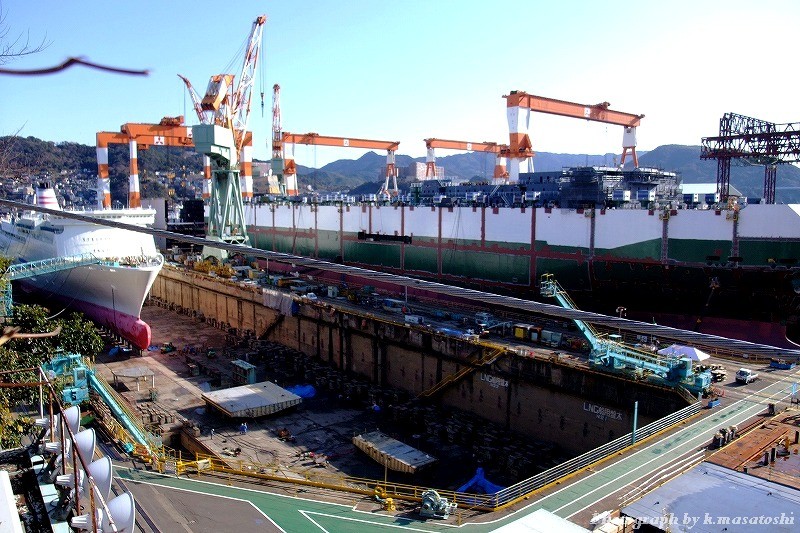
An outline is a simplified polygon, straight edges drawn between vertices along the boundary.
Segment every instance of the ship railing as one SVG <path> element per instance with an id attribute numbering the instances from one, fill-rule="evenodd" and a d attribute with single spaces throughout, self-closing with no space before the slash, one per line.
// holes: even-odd
<path id="1" fill-rule="evenodd" d="M 100 263 L 102 261 L 91 253 L 80 254 L 62 257 L 51 258 L 35 261 L 11 265 L 3 276 L 10 280 L 16 280 L 54 272 L 77 267 Z"/>

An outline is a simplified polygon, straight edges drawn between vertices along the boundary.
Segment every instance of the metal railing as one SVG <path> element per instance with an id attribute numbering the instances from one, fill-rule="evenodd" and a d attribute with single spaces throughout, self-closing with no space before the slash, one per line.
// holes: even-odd
<path id="1" fill-rule="evenodd" d="M 429 488 L 371 479 L 358 478 L 333 474 L 327 470 L 310 467 L 301 471 L 278 463 L 259 463 L 233 458 L 225 459 L 215 455 L 196 453 L 194 461 L 177 457 L 161 457 L 156 460 L 156 469 L 164 472 L 165 465 L 169 464 L 171 473 L 179 474 L 189 470 L 217 472 L 251 477 L 280 482 L 284 482 L 367 495 L 380 493 L 393 498 L 411 501 L 421 501 L 422 493 Z M 492 494 L 475 494 L 436 489 L 439 494 L 458 504 L 462 508 L 492 512 L 513 504 L 527 497 L 532 493 L 600 461 L 630 446 L 633 439 L 629 433 L 541 473 Z M 635 436 L 637 442 L 654 435 L 698 413 L 702 406 L 698 401 L 689 406 L 638 429 Z"/>
<path id="2" fill-rule="evenodd" d="M 11 265 L 5 275 L 9 280 L 16 280 L 82 266 L 99 263 L 101 261 L 91 253 L 85 253 L 77 255 L 53 258 Z"/>
<path id="3" fill-rule="evenodd" d="M 491 495 L 491 506 L 496 509 L 510 505 L 522 499 L 529 494 L 622 450 L 631 445 L 633 435 L 629 433 L 552 468 Z M 676 424 L 698 413 L 702 407 L 701 402 L 697 401 L 695 403 L 636 430 L 636 442 L 651 436 Z"/>

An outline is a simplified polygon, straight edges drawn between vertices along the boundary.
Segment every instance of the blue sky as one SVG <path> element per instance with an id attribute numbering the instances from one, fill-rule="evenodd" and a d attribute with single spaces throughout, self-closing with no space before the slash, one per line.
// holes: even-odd
<path id="1" fill-rule="evenodd" d="M 238 74 L 241 65 L 237 57 L 258 14 L 269 16 L 263 34 L 263 70 L 258 72 L 249 126 L 255 137 L 254 157 L 269 158 L 272 84 L 280 83 L 283 130 L 401 142 L 398 153 L 424 157 L 424 138 L 508 142 L 504 94 L 514 90 L 586 104 L 608 101 L 615 110 L 646 115 L 638 131 L 639 151 L 667 144 L 699 144 L 702 137 L 715 135 L 722 114 L 734 112 L 779 123 L 800 121 L 794 60 L 800 16 L 800 1 L 672 1 L 668 2 L 580 1 L 367 0 L 251 1 L 99 1 L 1 0 L 7 41 L 29 35 L 32 43 L 45 39 L 51 44 L 44 52 L 7 63 L 6 68 L 26 69 L 50 67 L 76 55 L 101 64 L 152 71 L 148 77 L 121 76 L 78 67 L 56 74 L 38 77 L 1 76 L 0 83 L 5 96 L 0 115 L 0 135 L 14 134 L 94 145 L 96 131 L 115 131 L 125 122 L 157 122 L 161 117 L 185 114 L 189 125 L 197 121 L 178 73 L 184 74 L 202 95 L 210 75 L 227 71 Z M 534 151 L 572 153 L 620 152 L 622 133 L 619 127 L 535 113 L 530 128 Z M 316 167 L 340 158 L 358 158 L 364 151 L 327 148 L 296 147 L 297 163 Z M 263 116 L 261 108 L 262 79 L 265 94 Z"/>

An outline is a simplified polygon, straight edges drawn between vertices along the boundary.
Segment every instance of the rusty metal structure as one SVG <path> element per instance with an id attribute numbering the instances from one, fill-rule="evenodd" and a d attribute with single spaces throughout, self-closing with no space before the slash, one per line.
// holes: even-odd
<path id="1" fill-rule="evenodd" d="M 770 122 L 733 113 L 726 113 L 720 120 L 719 136 L 702 138 L 701 159 L 717 159 L 717 189 L 722 201 L 726 201 L 729 195 L 731 160 L 737 160 L 754 165 L 765 165 L 763 201 L 768 204 L 775 204 L 777 165 L 791 163 L 800 161 L 800 123 L 777 124 Z"/>

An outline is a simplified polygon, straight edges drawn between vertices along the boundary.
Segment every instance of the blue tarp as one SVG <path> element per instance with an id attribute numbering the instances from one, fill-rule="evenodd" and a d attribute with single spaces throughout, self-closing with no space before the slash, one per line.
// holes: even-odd
<path id="1" fill-rule="evenodd" d="M 473 478 L 456 490 L 456 492 L 462 492 L 478 494 L 494 494 L 505 488 L 488 481 L 485 477 L 484 471 L 482 467 L 478 467 Z"/>
<path id="2" fill-rule="evenodd" d="M 290 392 L 302 398 L 311 398 L 316 395 L 316 391 L 314 386 L 308 384 L 306 385 L 298 385 L 285 388 Z"/>

